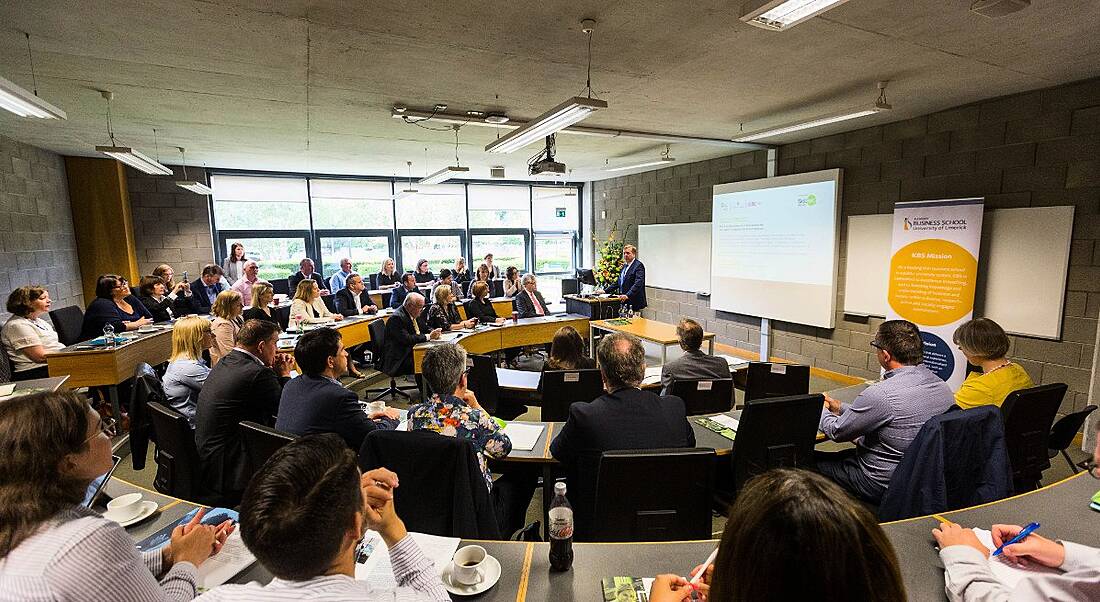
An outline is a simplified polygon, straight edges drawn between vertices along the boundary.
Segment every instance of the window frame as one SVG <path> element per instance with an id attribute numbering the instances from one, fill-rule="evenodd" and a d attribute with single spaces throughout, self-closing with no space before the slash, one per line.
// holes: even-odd
<path id="1" fill-rule="evenodd" d="M 570 275 L 575 274 L 579 266 L 578 259 L 578 247 L 579 231 L 541 231 L 533 232 L 531 248 L 532 260 L 532 267 L 537 266 L 537 241 L 539 237 L 561 237 L 568 236 L 571 238 L 572 260 L 573 269 L 564 271 L 539 271 L 533 272 L 536 276 L 541 275 Z"/>
<path id="2" fill-rule="evenodd" d="M 396 254 L 394 258 L 399 270 L 404 263 L 402 247 L 401 243 L 404 237 L 411 236 L 428 237 L 437 236 L 457 236 L 460 240 L 460 256 L 467 257 L 469 252 L 469 248 L 466 229 L 403 229 L 397 231 L 396 246 L 393 248 Z M 414 270 L 403 270 L 402 273 L 406 272 Z M 453 257 L 452 264 L 444 267 L 451 267 L 453 264 Z M 436 267 L 436 273 L 440 268 Z M 412 260 L 415 261 L 420 258 L 416 258 Z"/>
<path id="3" fill-rule="evenodd" d="M 478 228 L 476 229 L 470 229 L 470 242 L 467 260 L 468 266 L 472 272 L 476 272 L 477 267 L 483 262 L 483 257 L 474 258 L 472 255 L 473 241 L 475 236 L 507 235 L 519 235 L 523 236 L 524 244 L 524 261 L 527 266 L 533 266 L 532 259 L 532 234 L 529 229 L 513 228 Z M 494 264 L 501 268 L 502 272 L 506 266 L 496 264 L 494 258 Z M 521 274 L 530 270 L 522 269 Z"/>

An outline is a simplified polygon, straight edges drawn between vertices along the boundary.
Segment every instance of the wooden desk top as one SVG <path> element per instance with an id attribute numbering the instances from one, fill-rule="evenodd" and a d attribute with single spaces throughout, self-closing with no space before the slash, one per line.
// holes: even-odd
<path id="1" fill-rule="evenodd" d="M 664 345 L 677 344 L 679 340 L 676 334 L 676 326 L 671 324 L 648 319 L 636 316 L 630 319 L 628 324 L 614 324 L 615 320 L 600 320 L 591 322 L 590 326 L 606 330 L 630 333 L 642 339 Z M 716 336 L 714 333 L 704 332 L 704 340 L 712 339 Z"/>

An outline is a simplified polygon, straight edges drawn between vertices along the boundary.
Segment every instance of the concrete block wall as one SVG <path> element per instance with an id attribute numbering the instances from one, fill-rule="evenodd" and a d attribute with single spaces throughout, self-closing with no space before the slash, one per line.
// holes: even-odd
<path id="1" fill-rule="evenodd" d="M 842 216 L 891 212 L 896 201 L 984 196 L 987 208 L 1074 205 L 1076 209 L 1061 341 L 1014 336 L 1011 355 L 1039 383 L 1066 382 L 1071 388 L 1061 409 L 1064 414 L 1087 405 L 1100 307 L 1100 140 L 1100 78 L 967 105 L 916 118 L 785 145 L 778 149 L 778 175 L 784 175 L 838 167 L 843 168 Z M 613 230 L 630 242 L 637 241 L 637 224 L 710 221 L 712 185 L 766 176 L 765 152 L 758 151 L 594 182 L 594 235 L 601 239 Z M 773 322 L 773 355 L 859 377 L 877 377 L 877 365 L 868 342 L 882 319 L 847 316 L 838 312 L 834 330 Z M 670 322 L 687 315 L 702 320 L 721 342 L 757 352 L 759 319 L 710 310 L 709 301 L 693 294 L 649 288 L 648 317 Z M 846 268 L 842 225 L 839 288 Z M 843 308 L 843 293 L 840 289 L 837 307 Z"/>
<path id="2" fill-rule="evenodd" d="M 60 155 L 0 135 L 0 251 L 0 294 L 5 302 L 12 288 L 30 284 L 43 285 L 49 292 L 54 308 L 72 305 L 84 306 L 83 295 L 64 164 Z M 10 316 L 0 303 L 0 322 Z"/>
<path id="3" fill-rule="evenodd" d="M 150 274 L 157 265 L 164 263 L 171 265 L 179 278 L 186 270 L 192 280 L 200 275 L 202 266 L 214 260 L 213 246 L 208 197 L 177 187 L 173 181 L 183 179 L 182 167 L 173 166 L 174 176 L 152 176 L 130 168 L 126 169 L 134 226 L 138 265 L 142 274 Z M 208 183 L 206 170 L 199 168 L 187 168 L 188 179 Z"/>

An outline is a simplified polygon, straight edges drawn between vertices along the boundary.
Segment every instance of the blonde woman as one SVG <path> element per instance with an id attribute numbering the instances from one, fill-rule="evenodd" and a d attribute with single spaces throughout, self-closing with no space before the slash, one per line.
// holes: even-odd
<path id="1" fill-rule="evenodd" d="M 212 322 L 212 329 L 214 336 L 214 341 L 210 350 L 211 364 L 216 365 L 220 359 L 231 351 L 235 345 L 235 338 L 242 325 L 243 301 L 240 293 L 233 290 L 226 290 L 218 294 L 211 308 L 211 313 L 215 316 Z"/>
<path id="2" fill-rule="evenodd" d="M 377 284 L 380 289 L 392 288 L 400 284 L 401 274 L 397 272 L 394 258 L 386 258 L 383 263 L 379 273 L 377 275 Z"/>
<path id="3" fill-rule="evenodd" d="M 440 329 L 444 331 L 460 330 L 464 328 L 472 328 L 477 325 L 477 319 L 473 318 L 463 321 L 459 314 L 455 303 L 456 297 L 450 285 L 443 284 L 437 287 L 434 294 L 435 302 L 428 310 L 427 319 L 428 329 Z"/>
<path id="4" fill-rule="evenodd" d="M 343 319 L 343 315 L 330 312 L 321 298 L 320 290 L 315 281 L 309 280 L 304 280 L 297 285 L 290 313 L 292 323 L 297 316 L 302 323 L 320 323 L 332 320 L 338 321 Z"/>
<path id="5" fill-rule="evenodd" d="M 199 393 L 210 371 L 209 367 L 203 358 L 203 351 L 211 349 L 214 339 L 211 323 L 205 319 L 193 316 L 182 318 L 175 323 L 172 334 L 172 351 L 169 364 L 162 380 L 164 391 L 170 406 L 186 416 L 193 429 L 195 425 L 194 420 Z"/>
<path id="6" fill-rule="evenodd" d="M 252 286 L 252 306 L 244 312 L 243 317 L 244 321 L 255 319 L 280 324 L 277 318 L 274 314 L 274 310 L 269 306 L 272 302 L 274 298 L 274 293 L 272 285 L 268 282 L 264 281 L 260 281 Z"/>

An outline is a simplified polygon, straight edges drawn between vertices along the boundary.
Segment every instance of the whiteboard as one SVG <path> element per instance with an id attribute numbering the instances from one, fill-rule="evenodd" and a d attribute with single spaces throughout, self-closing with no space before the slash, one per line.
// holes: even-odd
<path id="1" fill-rule="evenodd" d="M 1060 338 L 1070 247 L 1072 239 L 1074 206 L 997 209 L 986 212 L 983 219 L 982 245 L 976 294 L 975 315 L 991 318 L 1012 334 L 1054 339 Z M 888 270 L 892 215 L 853 216 L 848 220 L 844 311 L 848 313 L 886 316 L 887 305 Z"/>
<path id="2" fill-rule="evenodd" d="M 646 285 L 656 287 L 695 293 L 709 293 L 711 265 L 711 222 L 690 223 L 646 225 L 638 225 L 638 240 L 639 256 L 646 268 Z"/>

